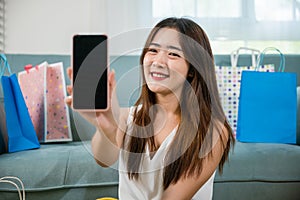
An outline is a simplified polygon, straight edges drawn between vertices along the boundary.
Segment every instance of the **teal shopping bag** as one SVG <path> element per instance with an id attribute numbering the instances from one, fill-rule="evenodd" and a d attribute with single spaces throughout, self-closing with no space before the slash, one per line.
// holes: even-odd
<path id="1" fill-rule="evenodd" d="M 244 142 L 278 143 L 283 143 L 296 144 L 296 126 L 297 104 L 297 96 L 296 88 L 297 82 L 295 73 L 288 73 L 284 72 L 285 59 L 282 53 L 278 49 L 268 48 L 261 53 L 257 69 L 261 66 L 265 52 L 271 50 L 275 50 L 280 53 L 281 59 L 280 69 L 279 72 L 269 72 L 247 71 L 242 71 L 239 105 L 237 132 L 237 140 Z"/>
<path id="2" fill-rule="evenodd" d="M 40 146 L 39 142 L 30 117 L 18 82 L 16 75 L 11 73 L 10 68 L 7 62 L 5 55 L 1 54 L 0 56 L 1 60 L 4 64 L 0 74 L 1 80 L 4 99 L 4 106 L 6 126 L 7 143 L 8 152 L 13 152 L 25 150 L 30 149 L 39 148 Z M 9 72 L 8 76 L 4 75 L 5 70 Z"/>

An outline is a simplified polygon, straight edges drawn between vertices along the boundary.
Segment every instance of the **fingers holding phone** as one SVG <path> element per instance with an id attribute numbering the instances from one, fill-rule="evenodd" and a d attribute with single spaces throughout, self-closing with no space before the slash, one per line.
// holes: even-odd
<path id="1" fill-rule="evenodd" d="M 72 84 L 68 85 L 67 84 L 66 90 L 67 88 L 67 92 L 69 96 L 66 97 L 65 102 L 68 106 L 72 108 L 73 107 L 72 104 L 72 93 L 73 87 L 72 89 Z M 68 67 L 67 70 L 67 75 L 70 81 L 71 79 L 72 81 L 72 67 Z"/>

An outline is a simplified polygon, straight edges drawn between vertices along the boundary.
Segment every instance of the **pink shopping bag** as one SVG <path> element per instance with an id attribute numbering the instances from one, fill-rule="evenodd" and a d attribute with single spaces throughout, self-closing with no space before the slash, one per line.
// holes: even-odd
<path id="1" fill-rule="evenodd" d="M 49 64 L 45 62 L 33 67 L 29 65 L 25 66 L 25 70 L 18 74 L 19 83 L 34 126 L 40 142 L 50 142 L 71 141 L 72 139 L 70 128 L 69 110 L 63 99 L 66 97 L 65 80 L 62 63 Z"/>

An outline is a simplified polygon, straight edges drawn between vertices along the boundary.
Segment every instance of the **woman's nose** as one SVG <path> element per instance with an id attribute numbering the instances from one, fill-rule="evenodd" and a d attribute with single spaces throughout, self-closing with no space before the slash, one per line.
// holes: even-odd
<path id="1" fill-rule="evenodd" d="M 153 61 L 153 65 L 157 67 L 166 67 L 167 60 L 167 56 L 165 52 L 161 51 L 160 52 L 155 55 L 157 56 L 155 56 Z"/>

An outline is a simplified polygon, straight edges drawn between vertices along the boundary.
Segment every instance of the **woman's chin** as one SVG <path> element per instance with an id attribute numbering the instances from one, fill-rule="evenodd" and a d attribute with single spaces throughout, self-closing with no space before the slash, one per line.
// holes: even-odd
<path id="1" fill-rule="evenodd" d="M 154 93 L 164 93 L 166 92 L 171 90 L 167 87 L 161 84 L 153 83 L 148 83 L 148 87 L 150 90 L 151 91 Z"/>

